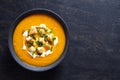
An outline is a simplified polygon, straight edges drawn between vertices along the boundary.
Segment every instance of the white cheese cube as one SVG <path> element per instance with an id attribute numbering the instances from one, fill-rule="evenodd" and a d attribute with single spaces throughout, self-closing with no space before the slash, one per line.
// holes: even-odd
<path id="1" fill-rule="evenodd" d="M 40 42 L 44 42 L 44 38 L 40 37 L 39 40 Z"/>
<path id="2" fill-rule="evenodd" d="M 47 50 L 49 51 L 46 51 L 45 55 L 48 56 L 46 55 L 52 54 L 51 50 Z"/>
<path id="3" fill-rule="evenodd" d="M 40 24 L 41 29 L 42 28 L 46 28 L 46 25 L 44 24 Z"/>
<path id="4" fill-rule="evenodd" d="M 32 52 L 27 51 L 28 53 L 31 57 L 36 58 L 38 56 L 36 54 L 32 54 Z"/>
<path id="5" fill-rule="evenodd" d="M 27 37 L 28 35 L 28 30 L 26 30 L 23 34 L 23 36 Z"/>
<path id="6" fill-rule="evenodd" d="M 35 51 L 35 47 L 32 46 L 28 49 L 30 49 L 30 51 Z"/>
<path id="7" fill-rule="evenodd" d="M 41 55 L 41 57 L 45 57 L 45 53 L 44 51 Z"/>
<path id="8" fill-rule="evenodd" d="M 22 49 L 25 50 L 26 50 L 26 45 L 24 44 Z"/>
<path id="9" fill-rule="evenodd" d="M 32 57 L 35 58 L 38 56 L 35 54 L 34 53 Z"/>
<path id="10" fill-rule="evenodd" d="M 25 38 L 27 39 L 25 40 L 29 41 L 33 38 L 29 36 Z"/>
<path id="11" fill-rule="evenodd" d="M 32 29 L 36 29 L 37 26 L 31 26 Z"/>

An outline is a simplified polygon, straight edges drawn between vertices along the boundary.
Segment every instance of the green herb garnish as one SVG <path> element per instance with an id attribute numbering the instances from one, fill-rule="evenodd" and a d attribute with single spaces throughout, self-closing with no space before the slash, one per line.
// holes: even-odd
<path id="1" fill-rule="evenodd" d="M 48 33 L 52 33 L 52 29 L 51 31 Z"/>
<path id="2" fill-rule="evenodd" d="M 30 29 L 28 29 L 28 34 L 30 31 Z"/>
<path id="3" fill-rule="evenodd" d="M 32 55 L 36 54 L 34 53 L 36 52 L 32 51 Z"/>
<path id="4" fill-rule="evenodd" d="M 47 30 L 48 29 L 44 28 L 45 32 L 47 32 Z"/>
<path id="5" fill-rule="evenodd" d="M 51 28 L 49 32 L 50 33 L 52 33 L 53 32 Z"/>
<path id="6" fill-rule="evenodd" d="M 45 34 L 40 34 L 41 37 L 47 38 L 48 36 Z"/>
<path id="7" fill-rule="evenodd" d="M 40 36 L 42 37 L 46 35 L 41 33 Z"/>
<path id="8" fill-rule="evenodd" d="M 53 38 L 53 41 L 57 39 L 55 38 Z"/>
<path id="9" fill-rule="evenodd" d="M 29 35 L 35 40 L 36 40 L 35 36 L 33 34 Z"/>
<path id="10" fill-rule="evenodd" d="M 46 35 L 44 36 L 45 42 L 47 40 L 48 36 Z"/>
<path id="11" fill-rule="evenodd" d="M 53 47 L 51 47 L 50 50 L 51 52 L 53 49 Z"/>
<path id="12" fill-rule="evenodd" d="M 38 51 L 37 47 L 36 50 L 37 51 Z"/>
<path id="13" fill-rule="evenodd" d="M 41 54 L 43 53 L 38 53 L 39 56 L 43 55 Z"/>
<path id="14" fill-rule="evenodd" d="M 37 32 L 39 32 L 40 28 L 41 27 L 36 27 Z"/>
<path id="15" fill-rule="evenodd" d="M 27 42 L 27 46 L 30 47 L 33 45 L 33 42 L 29 41 L 31 42 Z"/>
<path id="16" fill-rule="evenodd" d="M 47 36 L 45 33 L 44 37 L 46 38 Z"/>
<path id="17" fill-rule="evenodd" d="M 44 46 L 43 45 L 43 43 L 38 41 L 34 42 L 36 43 L 38 47 Z"/>

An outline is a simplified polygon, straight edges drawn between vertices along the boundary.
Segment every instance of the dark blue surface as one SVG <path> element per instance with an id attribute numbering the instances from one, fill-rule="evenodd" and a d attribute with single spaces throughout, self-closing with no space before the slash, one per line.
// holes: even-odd
<path id="1" fill-rule="evenodd" d="M 37 79 L 42 80 L 120 80 L 120 0 L 10 0 L 4 1 L 6 0 L 0 0 L 0 80 L 18 80 L 22 79 L 27 80 L 33 80 Z M 7 38 L 8 40 L 8 32 L 11 24 L 15 19 L 15 18 L 23 12 L 33 8 L 45 8 L 50 9 L 59 14 L 66 22 L 70 30 L 70 38 L 71 36 L 70 47 L 67 56 L 61 64 L 57 67 L 51 70 L 46 72 L 38 73 L 32 72 L 22 68 L 15 62 L 10 54 L 8 47 Z"/>

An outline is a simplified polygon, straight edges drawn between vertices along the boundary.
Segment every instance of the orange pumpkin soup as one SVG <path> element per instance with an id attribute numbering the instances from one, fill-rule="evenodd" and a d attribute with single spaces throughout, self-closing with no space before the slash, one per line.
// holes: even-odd
<path id="1" fill-rule="evenodd" d="M 46 66 L 53 63 L 61 56 L 65 46 L 66 40 L 64 31 L 61 25 L 57 20 L 50 16 L 45 14 L 35 14 L 28 16 L 19 22 L 15 29 L 13 36 L 13 41 L 14 49 L 17 55 L 22 61 L 34 66 Z M 35 34 L 33 33 L 37 33 L 38 36 L 40 32 L 40 37 L 36 37 L 32 35 L 33 39 L 28 35 Z M 43 40 L 44 42 L 44 44 L 38 41 Z M 51 42 L 49 38 L 52 38 L 53 40 L 53 42 Z M 46 53 L 44 52 L 46 54 L 44 54 L 40 51 L 46 51 Z M 27 37 L 26 35 L 27 30 L 28 31 L 29 32 Z M 46 31 L 46 29 L 50 32 L 44 32 L 44 30 Z M 51 36 L 49 37 L 50 34 L 55 35 L 51 37 Z M 29 40 L 31 39 L 32 43 L 32 46 L 31 44 L 31 43 Z M 34 28 L 36 29 L 38 30 L 34 30 Z M 46 40 L 46 36 L 47 34 L 47 38 Z M 39 30 L 38 31 L 38 32 L 35 31 Z M 36 45 L 36 46 L 34 45 L 35 43 Z M 34 57 L 33 55 L 34 52 Z M 45 29 L 44 27 L 45 25 Z M 27 49 L 26 47 L 27 45 Z M 55 41 L 56 40 L 58 41 Z M 40 54 L 37 54 L 38 53 Z M 41 56 L 38 56 L 39 55 Z"/>

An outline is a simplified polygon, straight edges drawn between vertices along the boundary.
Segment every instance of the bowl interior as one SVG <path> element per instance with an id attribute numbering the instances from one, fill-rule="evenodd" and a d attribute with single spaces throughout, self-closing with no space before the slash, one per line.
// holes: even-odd
<path id="1" fill-rule="evenodd" d="M 50 10 L 44 9 L 38 8 L 40 9 L 34 9 L 27 11 L 23 13 L 19 16 L 18 17 L 11 26 L 10 28 L 9 35 L 8 44 L 9 42 L 9 48 L 13 57 L 18 64 L 27 69 L 33 71 L 39 71 L 39 72 L 48 70 L 53 68 L 59 64 L 63 59 L 65 56 L 66 55 L 69 43 L 69 34 L 67 26 L 65 23 L 65 22 L 59 15 L 54 12 Z M 30 15 L 38 13 L 43 14 L 44 14 L 45 14 L 49 15 L 53 17 L 57 20 L 58 20 L 58 21 L 62 26 L 65 33 L 66 38 L 66 42 L 64 50 L 62 54 L 58 60 L 52 64 L 48 65 L 49 66 L 39 67 L 30 65 L 26 63 L 21 60 L 20 59 L 16 54 L 14 49 L 13 42 L 13 36 L 14 30 L 19 22 L 24 18 Z"/>

